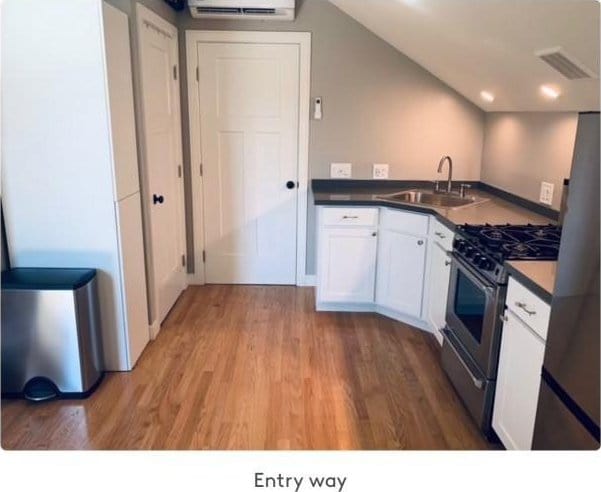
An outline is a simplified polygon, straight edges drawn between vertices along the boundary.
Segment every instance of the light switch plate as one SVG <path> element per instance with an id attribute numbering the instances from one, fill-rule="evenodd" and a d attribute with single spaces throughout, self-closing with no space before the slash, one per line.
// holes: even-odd
<path id="1" fill-rule="evenodd" d="M 330 177 L 336 179 L 348 179 L 352 177 L 352 163 L 331 163 L 330 168 Z"/>
<path id="2" fill-rule="evenodd" d="M 388 179 L 389 175 L 389 165 L 387 164 L 373 164 L 373 171 L 372 175 L 373 179 Z"/>
<path id="3" fill-rule="evenodd" d="M 553 200 L 554 184 L 546 182 L 541 182 L 540 194 L 539 201 L 544 204 L 551 205 Z"/>

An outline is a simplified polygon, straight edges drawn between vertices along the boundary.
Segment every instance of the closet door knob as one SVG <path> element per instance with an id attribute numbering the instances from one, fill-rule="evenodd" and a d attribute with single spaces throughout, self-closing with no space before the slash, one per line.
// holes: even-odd
<path id="1" fill-rule="evenodd" d="M 156 206 L 157 203 L 162 204 L 164 201 L 164 197 L 161 195 L 159 195 L 153 194 L 153 204 L 155 204 Z"/>

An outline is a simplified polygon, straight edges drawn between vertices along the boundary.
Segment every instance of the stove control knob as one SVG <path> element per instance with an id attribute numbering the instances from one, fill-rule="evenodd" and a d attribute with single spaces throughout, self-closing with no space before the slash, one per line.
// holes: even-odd
<path id="1" fill-rule="evenodd" d="M 482 257 L 479 253 L 475 252 L 471 258 L 473 264 L 478 265 Z"/>
<path id="2" fill-rule="evenodd" d="M 455 249 L 456 247 L 457 251 L 461 252 L 465 251 L 467 245 L 465 241 L 461 240 L 456 240 L 455 245 Z"/>
<path id="3" fill-rule="evenodd" d="M 488 271 L 492 270 L 492 266 L 493 266 L 491 261 L 485 257 L 481 257 L 478 263 L 478 267 L 486 271 Z"/>

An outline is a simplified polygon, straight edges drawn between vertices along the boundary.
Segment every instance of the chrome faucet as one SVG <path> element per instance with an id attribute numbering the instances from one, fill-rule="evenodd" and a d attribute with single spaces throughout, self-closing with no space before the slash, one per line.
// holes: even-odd
<path id="1" fill-rule="evenodd" d="M 437 172 L 440 173 L 442 172 L 442 168 L 445 161 L 448 160 L 448 170 L 447 189 L 447 193 L 451 193 L 452 189 L 452 160 L 450 156 L 446 155 L 441 158 L 441 159 L 439 163 Z"/>

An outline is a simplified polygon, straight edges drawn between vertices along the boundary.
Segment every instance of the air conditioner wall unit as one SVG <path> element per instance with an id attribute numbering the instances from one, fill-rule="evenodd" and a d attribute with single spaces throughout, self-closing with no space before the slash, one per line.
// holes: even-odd
<path id="1" fill-rule="evenodd" d="M 192 17 L 196 18 L 213 19 L 236 19 L 259 20 L 283 20 L 292 21 L 295 17 L 295 0 L 188 0 L 188 4 Z"/>

